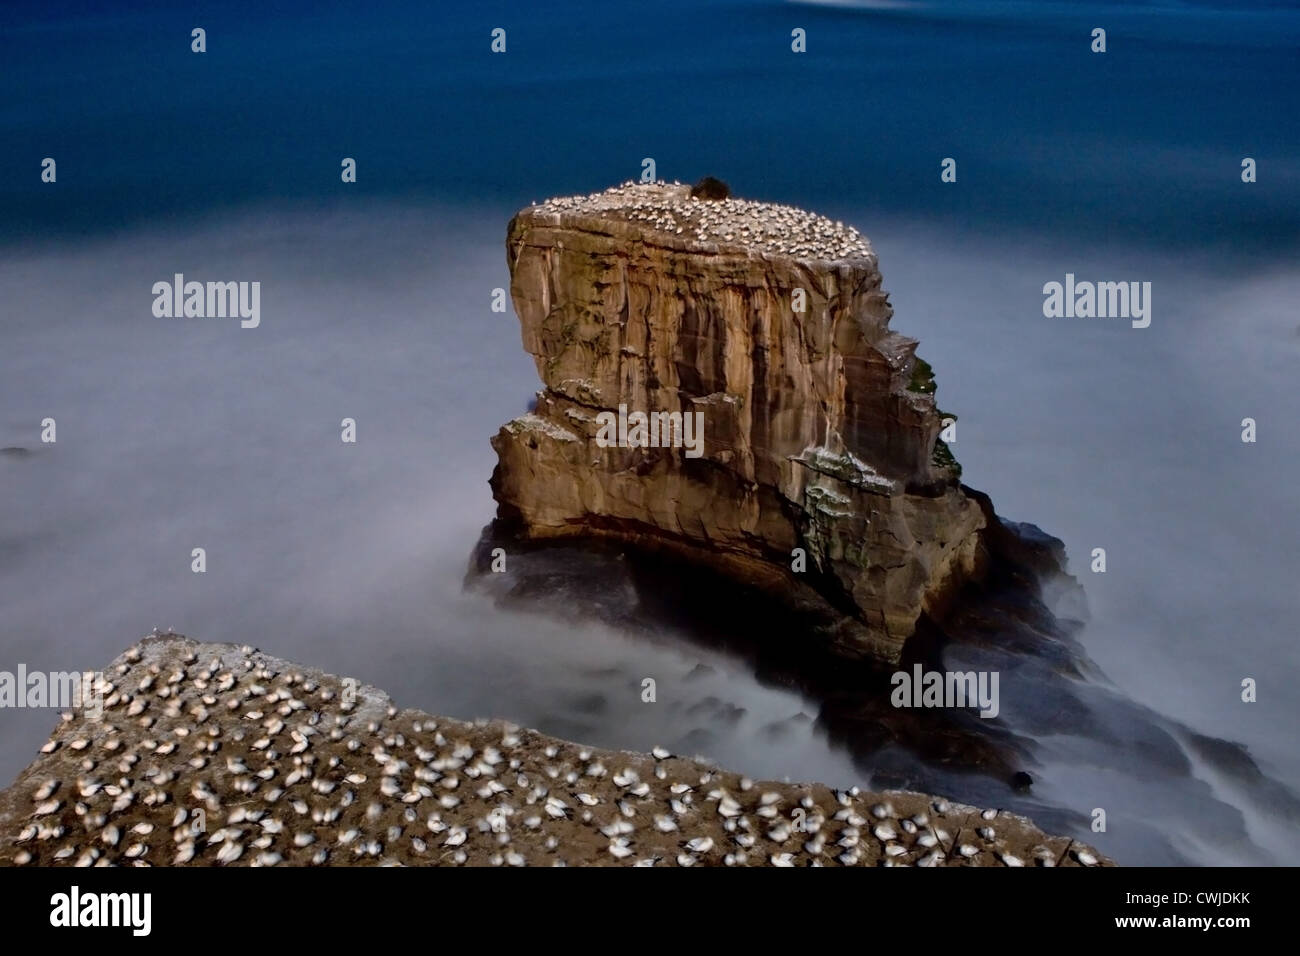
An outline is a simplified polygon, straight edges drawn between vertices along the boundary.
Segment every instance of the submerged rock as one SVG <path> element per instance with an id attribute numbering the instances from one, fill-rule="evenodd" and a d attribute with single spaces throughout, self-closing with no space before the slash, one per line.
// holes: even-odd
<path id="1" fill-rule="evenodd" d="M 871 244 L 853 228 L 792 207 L 734 199 L 702 200 L 686 185 L 628 184 L 589 196 L 556 199 L 522 210 L 510 223 L 507 240 L 512 299 L 544 387 L 532 411 L 506 424 L 491 441 L 500 459 L 490 482 L 499 507 L 495 536 L 533 542 L 568 537 L 606 537 L 707 565 L 776 594 L 828 624 L 820 629 L 836 652 L 894 665 L 923 618 L 939 621 L 948 615 L 963 587 L 985 581 L 997 563 L 1045 562 L 1059 572 L 1059 553 L 999 521 L 987 499 L 959 484 L 960 469 L 939 436 L 949 417 L 936 406 L 932 370 L 915 356 L 917 342 L 889 329 L 892 313 Z"/>

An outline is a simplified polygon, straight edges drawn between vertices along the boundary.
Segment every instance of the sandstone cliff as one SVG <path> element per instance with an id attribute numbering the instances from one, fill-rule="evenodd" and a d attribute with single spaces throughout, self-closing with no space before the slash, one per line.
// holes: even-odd
<path id="1" fill-rule="evenodd" d="M 534 410 L 506 424 L 492 440 L 500 459 L 491 481 L 501 520 L 527 539 L 606 535 L 645 547 L 668 548 L 789 595 L 792 602 L 832 608 L 842 620 L 834 639 L 840 651 L 894 663 L 923 615 L 942 619 L 962 585 L 982 575 L 989 559 L 985 530 L 997 518 L 962 488 L 958 469 L 939 437 L 943 425 L 929 368 L 915 356 L 916 342 L 888 328 L 892 313 L 872 246 L 855 230 L 794 208 L 739 200 L 710 201 L 692 198 L 686 186 L 629 184 L 589 196 L 554 200 L 522 210 L 509 225 L 507 247 L 513 301 L 543 384 Z M 702 414 L 703 454 L 693 458 L 681 447 L 610 447 L 600 440 L 605 414 L 621 411 Z"/>

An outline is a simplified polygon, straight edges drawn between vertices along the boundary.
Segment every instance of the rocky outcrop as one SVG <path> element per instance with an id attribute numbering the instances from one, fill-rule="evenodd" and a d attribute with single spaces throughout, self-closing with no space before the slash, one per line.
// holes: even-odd
<path id="1" fill-rule="evenodd" d="M 271 657 L 247 646 L 199 643 L 171 634 L 146 638 L 110 663 L 98 683 L 97 707 L 67 712 L 38 757 L 0 797 L 0 865 L 65 866 L 477 865 L 1076 866 L 1111 865 L 1098 851 L 1065 837 L 1049 837 L 1022 816 L 908 792 L 834 791 L 821 784 L 761 783 L 657 748 L 650 754 L 593 749 L 497 721 L 464 722 L 398 708 L 382 690 Z"/>
<path id="2" fill-rule="evenodd" d="M 492 440 L 500 460 L 491 480 L 500 522 L 524 540 L 601 535 L 695 559 L 839 617 L 833 644 L 842 652 L 894 663 L 923 616 L 941 620 L 964 584 L 981 579 L 990 560 L 989 523 L 998 520 L 959 485 L 959 469 L 940 437 L 945 415 L 936 406 L 930 368 L 915 356 L 917 342 L 888 328 L 892 314 L 874 252 L 857 230 L 793 208 L 733 199 L 713 202 L 692 197 L 686 186 L 628 184 L 592 196 L 553 200 L 522 210 L 510 223 L 507 244 L 513 303 L 544 386 L 532 411 L 506 424 Z M 661 426 L 690 415 L 703 426 L 702 448 L 670 447 L 691 434 Z M 624 414 L 628 440 L 614 444 L 609 419 Z M 636 431 L 636 412 L 648 416 L 647 434 Z"/>

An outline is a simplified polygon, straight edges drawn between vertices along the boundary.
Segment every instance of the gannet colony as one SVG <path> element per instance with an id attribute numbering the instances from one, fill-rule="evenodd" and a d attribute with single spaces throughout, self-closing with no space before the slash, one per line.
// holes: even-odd
<path id="1" fill-rule="evenodd" d="M 551 198 L 526 210 L 534 220 L 554 214 L 557 223 L 564 214 L 624 220 L 644 228 L 703 244 L 742 245 L 750 252 L 819 260 L 862 259 L 875 257 L 870 242 L 855 228 L 794 206 L 734 198 L 719 201 L 693 197 L 691 187 L 680 183 L 638 183 L 630 181 L 590 195 Z"/>
<path id="2" fill-rule="evenodd" d="M 824 785 L 759 782 L 659 748 L 648 754 L 597 750 L 496 721 L 465 722 L 397 708 L 383 691 L 270 657 L 248 646 L 201 643 L 169 634 L 147 637 L 116 659 L 100 676 L 101 716 L 67 712 L 36 760 L 0 798 L 0 864 L 89 866 L 248 865 L 349 865 L 932 866 L 1090 866 L 1110 863 L 1094 850 L 1067 838 L 1047 836 L 1022 817 L 913 793 L 830 789 Z"/>

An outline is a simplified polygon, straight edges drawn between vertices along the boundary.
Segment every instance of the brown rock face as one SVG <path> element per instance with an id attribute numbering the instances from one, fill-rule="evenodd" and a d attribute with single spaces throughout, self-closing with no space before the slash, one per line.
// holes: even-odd
<path id="1" fill-rule="evenodd" d="M 507 244 L 513 302 L 544 386 L 534 411 L 506 424 L 492 440 L 500 461 L 491 481 L 500 514 L 530 539 L 585 535 L 614 536 L 642 546 L 669 548 L 788 593 L 794 601 L 826 603 L 846 616 L 838 649 L 894 663 L 921 616 L 942 617 L 958 587 L 983 571 L 985 511 L 961 490 L 955 465 L 938 439 L 943 426 L 926 366 L 915 358 L 916 341 L 889 330 L 892 313 L 872 248 L 856 231 L 795 209 L 733 199 L 709 202 L 690 197 L 689 186 L 628 185 L 591 196 L 556 200 L 521 211 L 509 225 Z M 665 413 L 702 423 L 702 444 L 686 427 L 636 430 L 638 412 L 663 425 Z M 621 410 L 630 427 L 624 443 L 610 426 Z"/>

